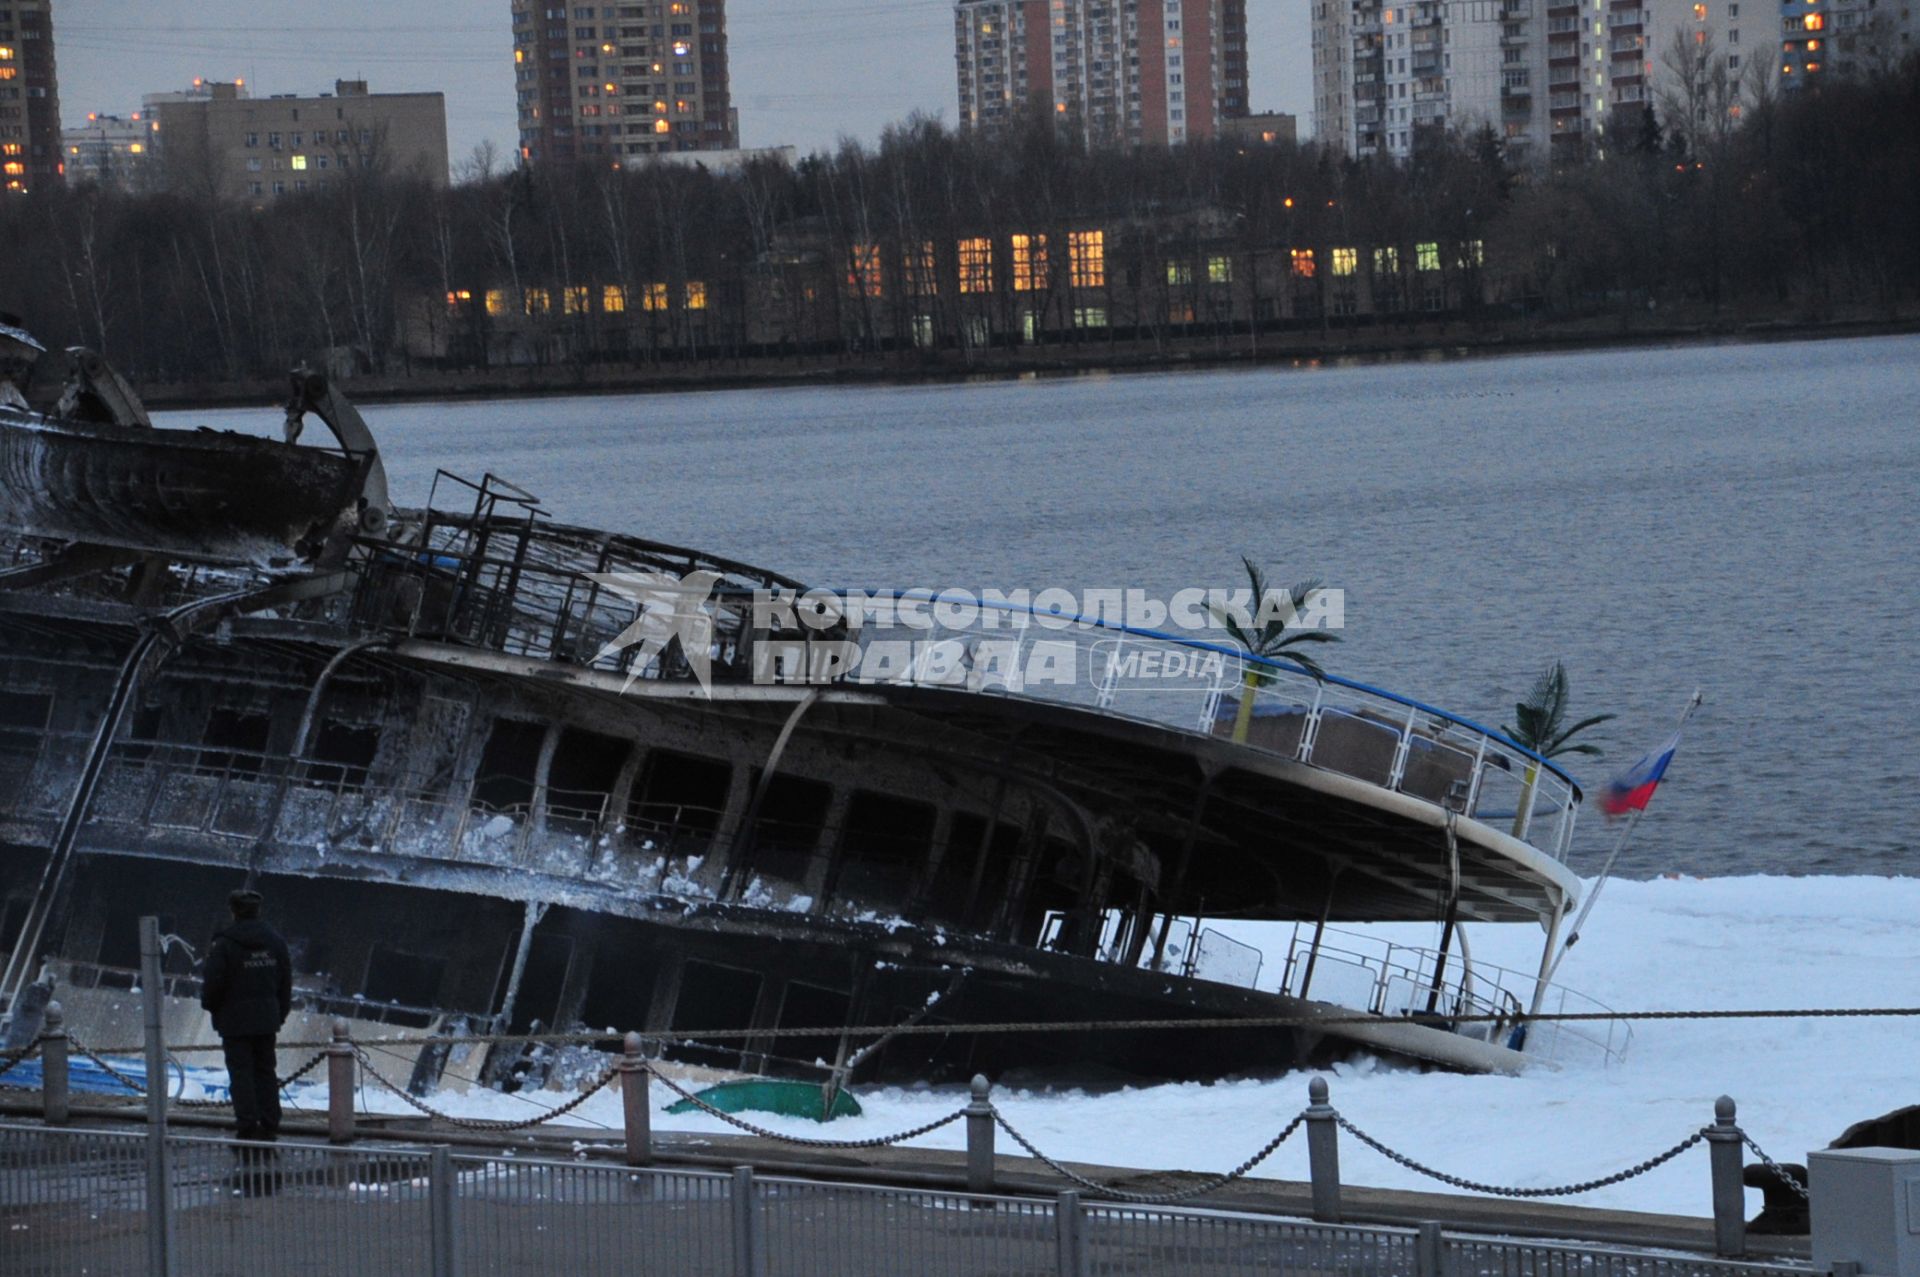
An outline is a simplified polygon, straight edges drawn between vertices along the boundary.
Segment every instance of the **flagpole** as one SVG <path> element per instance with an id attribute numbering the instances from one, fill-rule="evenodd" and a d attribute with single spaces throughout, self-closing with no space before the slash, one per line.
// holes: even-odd
<path id="1" fill-rule="evenodd" d="M 1592 910 L 1618 859 L 1628 844 L 1645 810 L 1640 807 L 1632 813 L 1605 862 L 1591 891 L 1584 901 L 1564 944 L 1547 972 L 1545 983 L 1551 983 L 1562 961 L 1580 937 L 1580 931 Z M 1683 709 L 1676 730 L 1677 736 L 1703 702 L 1702 692 L 1697 687 Z"/>

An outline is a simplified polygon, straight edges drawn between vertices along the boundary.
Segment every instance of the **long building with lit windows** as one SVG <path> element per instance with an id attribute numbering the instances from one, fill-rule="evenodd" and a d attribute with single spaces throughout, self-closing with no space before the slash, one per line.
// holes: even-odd
<path id="1" fill-rule="evenodd" d="M 65 173 L 51 0 L 0 0 L 0 164 L 6 192 L 20 193 L 60 182 Z"/>
<path id="2" fill-rule="evenodd" d="M 956 0 L 955 26 L 960 122 L 963 128 L 994 132 L 1037 114 L 1050 114 L 1071 134 L 1097 144 L 1163 145 L 1216 136 L 1224 122 L 1249 115 L 1246 0 Z"/>
<path id="3" fill-rule="evenodd" d="M 1818 83 L 1822 76 L 1845 76 L 1891 69 L 1920 48 L 1920 0 L 1778 0 L 1781 29 L 1781 88 L 1791 91 Z"/>
<path id="4" fill-rule="evenodd" d="M 547 0 L 513 0 L 512 12 L 521 155 L 523 162 L 623 161 L 624 157 L 665 153 L 738 150 L 738 118 L 731 99 L 725 0 L 649 0 L 645 3 L 557 4 Z"/>

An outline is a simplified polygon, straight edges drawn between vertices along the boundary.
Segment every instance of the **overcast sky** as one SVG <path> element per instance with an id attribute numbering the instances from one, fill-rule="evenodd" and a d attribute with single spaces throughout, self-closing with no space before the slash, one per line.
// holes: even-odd
<path id="1" fill-rule="evenodd" d="M 367 79 L 373 91 L 441 91 L 446 93 L 450 149 L 456 162 L 489 138 L 505 153 L 517 145 L 509 0 L 55 0 L 54 15 L 62 112 L 70 125 L 94 111 L 124 115 L 139 108 L 141 94 L 186 86 L 194 77 L 246 80 L 256 94 L 330 92 L 334 79 Z M 954 121 L 956 107 L 950 0 L 728 0 L 734 88 L 744 145 L 827 148 L 845 135 L 872 142 L 884 126 L 918 109 Z M 1251 0 L 1252 108 L 1298 113 L 1304 133 L 1310 106 L 1307 0 Z"/>

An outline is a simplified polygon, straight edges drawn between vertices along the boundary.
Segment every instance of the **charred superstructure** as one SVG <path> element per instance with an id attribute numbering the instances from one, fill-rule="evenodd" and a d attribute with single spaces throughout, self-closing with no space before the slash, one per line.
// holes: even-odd
<path id="1" fill-rule="evenodd" d="M 389 511 L 370 436 L 323 381 L 298 380 L 293 418 L 310 408 L 334 427 L 337 448 L 271 442 L 231 454 L 238 488 L 265 474 L 328 475 L 328 497 L 299 528 L 211 532 L 170 492 L 140 515 L 94 510 L 129 451 L 107 438 L 61 516 L 0 488 L 0 836 L 0 945 L 10 949 L 14 1021 L 31 1014 L 30 979 L 61 983 L 71 1019 L 112 1019 L 139 913 L 193 939 L 230 888 L 248 879 L 269 895 L 294 948 L 304 1013 L 379 1021 L 402 1030 L 643 1029 L 677 1036 L 679 1050 L 745 1069 L 917 1076 L 1089 1060 L 1145 1075 L 1203 1076 L 1372 1050 L 1468 1069 L 1514 1069 L 1548 1043 L 1467 1013 L 1512 1014 L 1543 1002 L 1545 985 L 1419 950 L 1361 952 L 1328 929 L 1349 921 L 1540 922 L 1550 951 L 1579 886 L 1562 862 L 1580 792 L 1550 765 L 1486 730 L 1408 699 L 1278 666 L 1215 676 L 1168 700 L 1105 685 L 1036 689 L 1007 678 L 768 681 L 768 650 L 788 639 L 750 600 L 800 585 L 775 573 L 672 545 L 555 523 L 511 484 L 440 477 L 423 508 Z M 710 582 L 702 653 L 620 646 L 637 605 L 609 582 L 624 573 Z M 854 1034 L 870 1026 L 1345 1016 L 1357 1005 L 1368 1022 L 1220 1030 Z M 1205 924 L 1236 916 L 1307 923 L 1277 982 L 1257 980 L 1262 957 Z M 1200 651 L 1207 645 L 1050 617 L 1054 642 Z M 422 1052 L 414 1079 L 507 1070 L 511 1052 Z M 3 455 L 52 418 L 28 405 L 0 420 Z M 121 423 L 143 448 L 191 447 L 195 435 Z M 170 954 L 179 995 L 194 991 L 191 954 Z M 183 1000 L 174 1038 L 207 1032 Z M 760 1034 L 701 1044 L 703 1031 Z"/>

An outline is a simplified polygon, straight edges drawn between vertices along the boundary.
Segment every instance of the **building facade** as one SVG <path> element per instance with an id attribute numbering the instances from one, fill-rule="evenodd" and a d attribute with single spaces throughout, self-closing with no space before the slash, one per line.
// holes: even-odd
<path id="1" fill-rule="evenodd" d="M 622 163 L 625 157 L 674 152 L 738 150 L 738 118 L 731 99 L 725 0 L 650 0 L 646 3 L 579 5 L 540 0 L 513 0 L 512 12 L 521 158 L 524 163 L 563 163 L 583 160 Z"/>
<path id="2" fill-rule="evenodd" d="M 1634 136 L 1651 110 L 1668 130 L 1695 135 L 1736 122 L 1747 105 L 1775 88 L 1791 89 L 1821 74 L 1843 74 L 1894 64 L 1913 50 L 1914 15 L 1920 0 L 1432 0 L 1402 4 L 1368 0 L 1312 0 L 1315 135 L 1350 154 L 1408 157 L 1424 128 L 1495 129 L 1516 162 L 1542 164 L 1594 154 Z"/>
<path id="3" fill-rule="evenodd" d="M 1163 145 L 1216 136 L 1223 122 L 1249 114 L 1246 0 L 956 0 L 955 29 L 960 121 L 963 128 L 993 132 L 1037 113 L 1050 113 L 1063 128 L 1093 144 Z"/>
<path id="4" fill-rule="evenodd" d="M 202 81 L 185 93 L 150 95 L 145 109 L 165 184 L 177 188 L 201 188 L 223 196 L 263 200 L 327 188 L 356 170 L 373 169 L 447 185 L 449 169 L 444 97 L 438 93 L 372 94 L 364 81 L 337 81 L 333 94 L 248 97 L 244 83 Z"/>
<path id="5" fill-rule="evenodd" d="M 135 112 L 129 117 L 90 112 L 85 125 L 63 130 L 67 181 L 75 183 L 89 182 L 130 192 L 142 192 L 150 189 L 154 175 L 154 129 L 145 112 Z"/>
<path id="6" fill-rule="evenodd" d="M 20 193 L 59 182 L 65 174 L 51 0 L 0 0 L 0 163 L 6 191 Z"/>

